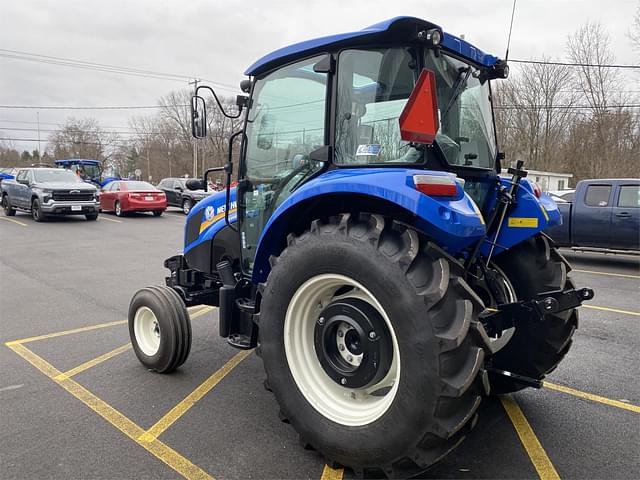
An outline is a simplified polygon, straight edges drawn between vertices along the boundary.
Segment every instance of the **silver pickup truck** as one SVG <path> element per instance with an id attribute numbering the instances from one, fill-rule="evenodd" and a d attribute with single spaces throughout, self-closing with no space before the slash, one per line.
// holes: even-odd
<path id="1" fill-rule="evenodd" d="M 18 170 L 15 179 L 3 181 L 0 185 L 0 194 L 5 215 L 12 216 L 19 210 L 29 212 L 36 222 L 46 221 L 49 216 L 56 215 L 84 215 L 87 220 L 97 220 L 99 212 L 99 203 L 98 190 L 92 185 L 85 182 L 69 170 L 56 168 L 23 168 Z"/>

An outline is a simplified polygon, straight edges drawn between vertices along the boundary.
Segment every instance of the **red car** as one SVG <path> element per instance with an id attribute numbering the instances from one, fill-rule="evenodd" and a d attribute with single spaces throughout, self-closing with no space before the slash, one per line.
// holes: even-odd
<path id="1" fill-rule="evenodd" d="M 128 212 L 153 212 L 154 216 L 161 216 L 167 207 L 167 200 L 164 192 L 158 189 L 149 183 L 142 181 L 112 181 L 103 187 L 100 196 L 100 206 L 102 211 L 114 211 L 117 216 L 123 216 Z"/>

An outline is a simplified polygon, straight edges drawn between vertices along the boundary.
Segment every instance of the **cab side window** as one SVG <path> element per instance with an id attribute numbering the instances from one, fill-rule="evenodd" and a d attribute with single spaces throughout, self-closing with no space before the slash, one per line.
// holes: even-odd
<path id="1" fill-rule="evenodd" d="M 609 198 L 611 190 L 611 185 L 589 185 L 587 189 L 585 197 L 585 202 L 587 206 L 596 207 L 607 207 L 609 202 Z"/>
<path id="2" fill-rule="evenodd" d="M 621 185 L 620 190 L 617 206 L 625 208 L 636 208 L 640 207 L 640 185 Z"/>

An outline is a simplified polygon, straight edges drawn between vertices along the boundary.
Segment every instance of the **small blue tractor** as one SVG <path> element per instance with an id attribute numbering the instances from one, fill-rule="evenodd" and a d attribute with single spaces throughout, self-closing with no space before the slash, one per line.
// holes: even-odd
<path id="1" fill-rule="evenodd" d="M 121 179 L 118 177 L 103 177 L 103 171 L 101 162 L 99 160 L 79 159 L 64 159 L 55 161 L 56 166 L 63 168 L 70 169 L 80 176 L 84 181 L 92 184 L 99 188 L 103 187 L 112 181 Z"/>
<path id="2" fill-rule="evenodd" d="M 226 116 L 243 119 L 243 128 L 230 137 L 227 166 L 209 170 L 190 188 L 206 188 L 210 171 L 225 170 L 228 188 L 196 204 L 185 221 L 184 253 L 164 261 L 171 273 L 164 286 L 144 288 L 135 294 L 129 309 L 129 330 L 136 355 L 146 368 L 162 373 L 174 370 L 186 360 L 191 346 L 191 329 L 185 305 L 205 304 L 219 307 L 219 332 L 233 348 L 257 350 L 266 371 L 265 386 L 274 393 L 283 415 L 304 441 L 331 462 L 349 467 L 362 476 L 408 477 L 422 472 L 457 446 L 475 424 L 482 396 L 541 386 L 542 380 L 567 355 L 578 320 L 577 307 L 594 296 L 590 288 L 576 289 L 569 276 L 570 266 L 541 230 L 562 221 L 555 202 L 527 179 L 521 161 L 509 168 L 509 179 L 498 176 L 504 156 L 498 149 L 493 114 L 491 82 L 508 76 L 507 63 L 418 18 L 399 17 L 353 32 L 303 42 L 272 52 L 247 68 L 235 112 L 225 112 L 212 88 L 199 85 L 191 104 L 193 136 L 206 137 L 207 103 L 199 92 L 208 91 Z M 233 148 L 238 139 L 237 188 L 231 189 Z"/>

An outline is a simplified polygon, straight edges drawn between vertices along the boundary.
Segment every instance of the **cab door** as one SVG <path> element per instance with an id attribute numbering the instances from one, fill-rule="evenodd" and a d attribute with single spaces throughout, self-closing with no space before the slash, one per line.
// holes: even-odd
<path id="1" fill-rule="evenodd" d="M 612 211 L 611 248 L 618 249 L 640 249 L 640 183 L 621 183 L 618 186 Z"/>
<path id="2" fill-rule="evenodd" d="M 327 144 L 326 121 L 327 73 L 319 72 L 313 67 L 327 56 L 322 55 L 287 66 L 256 80 L 253 87 L 251 107 L 247 114 L 245 131 L 244 156 L 240 166 L 238 196 L 238 212 L 242 257 L 242 268 L 247 274 L 252 271 L 255 253 L 263 228 L 274 211 L 290 194 L 292 190 L 306 179 L 323 168 L 324 162 L 311 160 L 310 153 Z"/>

